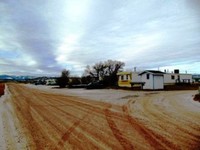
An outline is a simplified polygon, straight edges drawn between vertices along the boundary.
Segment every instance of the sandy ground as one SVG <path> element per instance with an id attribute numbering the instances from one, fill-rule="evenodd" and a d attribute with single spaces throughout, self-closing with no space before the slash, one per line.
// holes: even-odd
<path id="1" fill-rule="evenodd" d="M 25 135 L 23 131 L 19 120 L 16 115 L 13 104 L 11 101 L 11 95 L 6 85 L 5 89 L 5 93 L 7 93 L 1 97 L 0 98 L 0 150 L 18 150 L 27 149 L 28 145 L 27 144 L 27 140 Z"/>
<path id="2" fill-rule="evenodd" d="M 50 90 L 52 94 L 53 93 L 61 94 L 69 96 L 74 96 L 87 99 L 99 101 L 112 103 L 113 104 L 117 104 L 121 105 L 127 103 L 130 98 L 134 97 L 143 96 L 148 93 L 155 93 L 154 91 L 150 92 L 136 91 L 131 91 L 110 89 L 94 89 L 90 90 L 83 88 L 75 88 L 71 89 L 65 88 L 61 88 L 61 89 L 54 86 L 35 85 L 31 84 L 24 85 L 30 88 L 38 89 L 49 92 Z M 159 93 L 158 91 L 157 93 Z"/>
<path id="3" fill-rule="evenodd" d="M 0 112 L 1 116 L 0 121 L 1 145 L 0 149 L 90 149 L 172 149 L 189 149 L 196 150 L 200 149 L 200 103 L 192 100 L 193 96 L 197 91 L 149 92 L 141 92 L 117 90 L 95 90 L 73 89 L 51 89 L 51 87 L 25 85 L 9 84 L 5 96 L 0 99 L 1 103 Z"/>

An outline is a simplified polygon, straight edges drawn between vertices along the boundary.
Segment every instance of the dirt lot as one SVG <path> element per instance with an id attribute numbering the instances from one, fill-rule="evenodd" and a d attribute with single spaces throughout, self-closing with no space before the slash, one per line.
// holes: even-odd
<path id="1" fill-rule="evenodd" d="M 81 89 L 72 91 L 65 89 L 60 90 L 56 89 L 43 88 L 43 90 L 39 90 L 26 85 L 8 84 L 8 88 L 6 88 L 6 94 L 0 100 L 1 104 L 0 111 L 0 131 L 1 135 L 0 142 L 0 149 L 89 149 L 174 149 L 200 149 L 200 103 L 192 100 L 196 91 L 150 92 L 137 92 L 117 90 L 92 90 L 88 91 Z"/>

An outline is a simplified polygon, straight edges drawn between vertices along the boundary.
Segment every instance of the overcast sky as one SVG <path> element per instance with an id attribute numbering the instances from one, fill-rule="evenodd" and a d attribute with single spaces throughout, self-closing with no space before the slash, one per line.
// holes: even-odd
<path id="1" fill-rule="evenodd" d="M 125 62 L 125 69 L 132 70 L 135 66 L 139 69 L 179 69 L 183 72 L 194 73 L 200 73 L 200 0 L 47 0 L 0 0 L 0 74 L 33 75 L 60 75 L 61 70 L 65 68 L 70 70 L 72 75 L 82 75 L 86 65 L 90 65 L 100 61 L 105 61 L 109 59 L 118 60 Z"/>

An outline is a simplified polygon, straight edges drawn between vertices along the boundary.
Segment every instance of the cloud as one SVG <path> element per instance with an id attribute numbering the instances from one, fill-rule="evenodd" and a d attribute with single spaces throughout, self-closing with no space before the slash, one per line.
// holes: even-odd
<path id="1" fill-rule="evenodd" d="M 50 73 L 57 74 L 64 68 L 70 69 L 72 73 L 81 75 L 86 65 L 109 59 L 114 59 L 124 61 L 127 69 L 135 67 L 148 69 L 152 68 L 165 67 L 173 68 L 173 66 L 183 68 L 187 66 L 189 72 L 200 72 L 198 68 L 200 57 L 200 53 L 199 49 L 200 43 L 200 31 L 199 8 L 198 1 L 194 0 L 181 1 L 133 0 L 122 1 L 120 0 L 112 0 L 108 1 L 104 0 L 62 0 L 58 1 L 54 0 L 46 2 L 39 0 L 30 2 L 22 0 L 16 1 L 12 0 L 0 1 L 0 59 L 1 57 L 0 65 L 3 65 L 6 72 L 15 72 L 29 74 L 33 73 L 44 74 Z"/>
<path id="2" fill-rule="evenodd" d="M 53 52 L 56 48 L 54 44 L 57 40 L 54 40 L 47 20 L 45 19 L 44 10 L 37 6 L 40 3 L 28 3 L 24 1 L 20 1 L 16 3 L 13 1 L 9 1 L 4 4 L 4 10 L 5 10 L 3 15 L 6 16 L 4 20 L 8 26 L 3 25 L 3 34 L 1 38 L 0 44 L 1 51 L 6 51 L 9 53 L 5 54 L 6 59 L 10 57 L 10 52 L 14 53 L 18 53 L 17 57 L 15 57 L 15 60 L 11 59 L 13 61 L 19 66 L 32 66 L 37 64 L 38 69 L 46 67 L 44 67 L 55 63 Z"/>

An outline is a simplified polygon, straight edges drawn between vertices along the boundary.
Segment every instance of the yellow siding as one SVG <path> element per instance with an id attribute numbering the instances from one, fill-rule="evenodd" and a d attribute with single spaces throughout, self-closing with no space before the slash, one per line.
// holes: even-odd
<path id="1" fill-rule="evenodd" d="M 130 75 L 132 73 L 130 72 L 120 72 L 116 74 L 119 75 L 128 75 L 126 74 Z"/>
<path id="2" fill-rule="evenodd" d="M 129 72 L 121 72 L 117 74 L 118 76 L 118 86 L 121 87 L 131 87 L 131 84 L 130 83 L 132 79 L 131 73 Z M 123 79 L 122 77 L 123 75 Z"/>
<path id="3" fill-rule="evenodd" d="M 131 87 L 131 83 L 130 85 L 131 80 L 126 80 L 122 81 L 118 81 L 118 86 L 123 87 Z"/>

